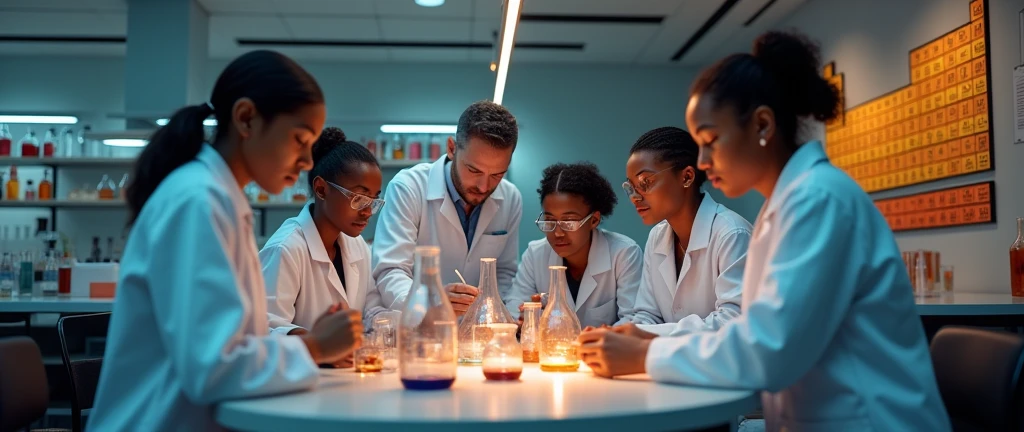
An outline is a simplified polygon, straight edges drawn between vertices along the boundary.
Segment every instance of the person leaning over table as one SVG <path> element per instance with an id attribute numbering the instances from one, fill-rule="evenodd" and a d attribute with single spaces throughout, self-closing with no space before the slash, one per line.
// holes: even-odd
<path id="1" fill-rule="evenodd" d="M 242 188 L 251 181 L 275 195 L 294 183 L 312 164 L 310 148 L 319 135 L 326 115 L 322 92 L 315 79 L 292 60 L 274 51 L 250 51 L 231 62 L 216 80 L 209 103 L 181 108 L 151 138 L 136 162 L 126 195 L 131 229 L 123 257 L 96 398 L 85 429 L 99 431 L 152 430 L 217 430 L 213 406 L 223 401 L 311 389 L 320 374 L 316 363 L 333 363 L 357 349 L 363 336 L 360 311 L 326 309 L 307 334 L 295 337 L 268 333 L 265 292 L 254 236 L 252 210 Z M 219 124 L 211 144 L 204 143 L 204 120 L 213 114 Z"/>
<path id="2" fill-rule="evenodd" d="M 456 314 L 462 316 L 479 293 L 477 287 L 469 285 L 479 280 L 480 258 L 496 258 L 499 293 L 503 295 L 509 288 L 516 270 L 516 260 L 518 253 L 518 233 L 522 212 L 521 194 L 512 183 L 504 179 L 518 141 L 518 127 L 515 117 L 503 106 L 487 101 L 473 103 L 464 111 L 459 120 L 455 137 L 447 139 L 447 155 L 432 163 L 424 163 L 401 171 L 388 184 L 385 195 L 388 204 L 381 213 L 376 229 L 372 251 L 374 276 L 385 307 L 401 311 L 412 284 L 415 247 L 419 245 L 440 245 L 441 277 Z M 462 284 L 455 270 L 459 270 L 467 282 Z"/>
<path id="3" fill-rule="evenodd" d="M 334 126 L 324 129 L 312 149 L 313 166 L 308 175 L 313 202 L 306 205 L 297 216 L 286 220 L 267 242 L 260 254 L 267 293 L 268 320 L 272 333 L 291 334 L 306 334 L 325 310 L 336 304 L 362 311 L 364 329 L 372 328 L 372 319 L 379 313 L 385 311 L 371 274 L 370 249 L 361 235 L 369 220 L 385 203 L 381 198 L 382 173 L 375 156 L 359 143 L 347 141 L 344 132 Z M 351 367 L 350 357 L 335 366 Z"/>
<path id="4" fill-rule="evenodd" d="M 642 265 L 642 251 L 633 240 L 623 235 L 599 228 L 600 223 L 612 214 L 617 199 L 611 185 L 592 163 L 582 162 L 571 164 L 557 163 L 544 169 L 539 192 L 543 210 L 535 222 L 546 238 L 531 242 L 524 253 L 510 291 L 503 299 L 512 315 L 521 320 L 522 305 L 535 294 L 548 292 L 550 281 L 549 266 L 567 266 L 566 277 L 568 288 L 568 302 L 574 309 L 583 326 L 597 326 L 626 322 L 624 317 L 632 313 L 638 287 Z"/>
<path id="5" fill-rule="evenodd" d="M 926 340 L 915 306 L 909 279 L 891 231 L 869 196 L 848 176 L 829 162 L 820 141 L 797 140 L 799 121 L 827 121 L 837 117 L 839 91 L 819 76 L 820 64 L 817 47 L 803 36 L 771 31 L 756 39 L 753 53 L 728 56 L 703 72 L 692 85 L 686 120 L 692 135 L 700 146 L 699 168 L 705 170 L 714 186 L 733 198 L 755 189 L 767 199 L 755 223 L 743 283 L 743 313 L 714 331 L 702 331 L 675 337 L 640 338 L 623 329 L 589 331 L 580 335 L 580 353 L 596 374 L 607 377 L 646 371 L 655 382 L 761 390 L 767 430 L 810 430 L 947 431 L 952 429 L 937 387 Z"/>

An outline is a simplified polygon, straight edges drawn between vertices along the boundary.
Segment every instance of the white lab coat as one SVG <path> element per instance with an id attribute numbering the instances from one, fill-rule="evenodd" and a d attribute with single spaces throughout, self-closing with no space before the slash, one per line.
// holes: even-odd
<path id="1" fill-rule="evenodd" d="M 724 324 L 717 332 L 696 332 L 677 337 L 662 337 L 652 340 L 646 360 L 647 373 L 656 381 L 695 385 L 763 390 L 762 403 L 768 430 L 819 431 L 949 431 L 950 424 L 939 394 L 923 329 L 915 307 L 911 286 L 893 234 L 867 194 L 845 174 L 830 164 L 819 141 L 802 145 L 783 169 L 771 196 L 760 212 L 748 253 L 743 286 L 744 314 Z"/>
<path id="2" fill-rule="evenodd" d="M 751 225 L 744 218 L 715 201 L 709 194 L 705 193 L 697 212 L 679 274 L 677 274 L 675 261 L 677 248 L 674 233 L 667 221 L 660 222 L 650 231 L 644 255 L 643 272 L 634 313 L 628 318 L 642 329 L 660 335 L 678 335 L 693 331 L 714 330 L 741 313 L 742 281 L 746 255 L 751 233 Z"/>
<path id="3" fill-rule="evenodd" d="M 335 303 L 343 301 L 351 308 L 363 311 L 365 331 L 372 329 L 372 317 L 385 310 L 382 306 L 379 293 L 371 276 L 371 266 L 370 249 L 361 236 L 353 238 L 342 233 L 337 241 L 340 246 L 345 279 L 342 283 L 323 243 L 310 212 L 311 204 L 307 204 L 297 216 L 286 220 L 268 241 L 259 254 L 266 283 L 269 321 L 272 332 L 285 334 L 298 327 L 309 330 L 318 319 Z"/>
<path id="4" fill-rule="evenodd" d="M 522 216 L 522 201 L 520 193 L 511 182 L 503 179 L 495 191 L 482 205 L 474 237 L 469 248 L 453 201 L 448 192 L 444 172 L 446 157 L 435 162 L 421 164 L 401 171 L 389 182 L 385 194 L 387 204 L 381 211 L 376 228 L 373 249 L 373 275 L 385 307 L 394 310 L 401 310 L 412 284 L 415 246 L 437 243 L 440 247 L 441 280 L 446 284 L 460 282 L 454 270 L 459 269 L 469 285 L 478 285 L 480 258 L 496 258 L 498 289 L 503 298 L 511 285 L 517 263 L 519 226 Z M 430 228 L 432 220 L 436 230 L 436 241 Z"/>
<path id="5" fill-rule="evenodd" d="M 301 340 L 294 336 L 268 335 L 265 290 L 254 240 L 252 210 L 222 156 L 206 144 L 196 159 L 170 173 L 149 199 L 136 220 L 127 241 L 95 404 L 89 417 L 88 429 L 98 431 L 151 430 L 182 430 L 195 431 L 219 429 L 213 418 L 213 405 L 223 401 L 313 388 L 319 371 Z"/>
<path id="6" fill-rule="evenodd" d="M 596 229 L 592 235 L 592 241 L 588 255 L 588 265 L 580 281 L 580 286 L 575 302 L 566 287 L 567 301 L 574 308 L 582 326 L 599 326 L 603 324 L 611 325 L 626 322 L 625 316 L 631 314 L 639 285 L 642 262 L 642 253 L 639 247 L 632 239 L 617 233 Z M 546 238 L 531 242 L 524 253 L 511 289 L 503 300 L 514 318 L 518 319 L 520 304 L 529 301 L 532 294 L 549 293 L 550 275 L 548 266 L 563 266 L 563 260 L 552 248 Z"/>

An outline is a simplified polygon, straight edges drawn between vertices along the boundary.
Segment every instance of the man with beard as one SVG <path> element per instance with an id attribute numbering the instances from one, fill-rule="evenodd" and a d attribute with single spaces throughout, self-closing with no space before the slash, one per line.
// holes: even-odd
<path id="1" fill-rule="evenodd" d="M 521 194 L 512 183 L 504 179 L 517 143 L 518 127 L 515 117 L 503 106 L 487 101 L 471 104 L 460 117 L 455 138 L 447 140 L 447 154 L 436 162 L 421 164 L 398 173 L 386 188 L 384 208 L 379 217 L 372 249 L 374 277 L 385 307 L 401 311 L 413 282 L 414 248 L 419 245 L 440 245 L 441 278 L 457 315 L 462 316 L 480 291 L 473 284 L 479 281 L 480 258 L 496 258 L 499 293 L 503 294 L 509 289 L 516 271 L 518 251 L 518 231 L 522 213 Z M 462 283 L 456 270 L 462 273 L 466 283 Z"/>

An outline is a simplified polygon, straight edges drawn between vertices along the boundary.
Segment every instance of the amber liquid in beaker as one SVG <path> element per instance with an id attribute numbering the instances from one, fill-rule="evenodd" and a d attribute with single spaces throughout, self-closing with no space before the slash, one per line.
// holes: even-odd
<path id="1" fill-rule="evenodd" d="M 539 363 L 539 351 L 535 350 L 523 350 L 523 362 L 530 363 Z"/>
<path id="2" fill-rule="evenodd" d="M 1024 249 L 1010 250 L 1011 272 L 1011 294 L 1015 297 L 1024 297 Z"/>
<path id="3" fill-rule="evenodd" d="M 579 362 L 572 363 L 546 364 L 540 364 L 540 369 L 545 372 L 573 372 L 579 370 Z"/>

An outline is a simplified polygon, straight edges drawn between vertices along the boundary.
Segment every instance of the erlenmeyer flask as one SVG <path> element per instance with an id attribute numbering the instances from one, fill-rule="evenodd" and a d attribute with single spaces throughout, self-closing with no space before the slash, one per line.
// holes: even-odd
<path id="1" fill-rule="evenodd" d="M 492 337 L 492 329 L 487 325 L 492 324 L 517 324 L 501 300 L 498 290 L 496 275 L 496 258 L 481 258 L 479 287 L 480 293 L 469 307 L 459 326 L 459 362 L 466 364 L 480 364 L 483 359 L 483 351 L 486 344 Z"/>
<path id="2" fill-rule="evenodd" d="M 456 377 L 458 348 L 456 318 L 454 311 L 441 283 L 439 263 L 440 248 L 433 246 L 418 246 L 415 253 L 414 282 L 401 315 L 398 344 L 399 350 L 399 375 L 405 388 L 413 390 L 428 390 L 447 389 L 453 384 Z"/>
<path id="3" fill-rule="evenodd" d="M 578 370 L 579 360 L 576 343 L 581 331 L 581 326 L 575 312 L 567 301 L 567 285 L 565 276 L 566 266 L 550 266 L 550 284 L 549 288 L 550 298 L 540 320 L 540 366 L 542 371 L 555 372 L 569 372 Z"/>

